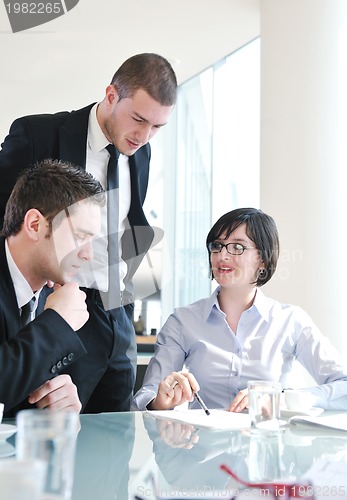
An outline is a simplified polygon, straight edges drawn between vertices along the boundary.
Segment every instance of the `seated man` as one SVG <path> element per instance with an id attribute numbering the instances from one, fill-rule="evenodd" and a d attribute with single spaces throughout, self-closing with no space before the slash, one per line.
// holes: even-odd
<path id="1" fill-rule="evenodd" d="M 85 324 L 89 316 L 86 305 L 85 296 L 73 279 L 83 262 L 91 260 L 93 256 L 92 240 L 100 229 L 100 209 L 105 203 L 105 194 L 101 184 L 86 172 L 69 164 L 57 161 L 45 160 L 35 166 L 24 171 L 18 180 L 7 203 L 3 229 L 0 238 L 0 399 L 5 405 L 4 417 L 14 416 L 18 410 L 34 405 L 39 408 L 82 410 L 78 387 L 66 370 L 86 355 L 86 348 L 76 332 Z M 42 288 L 48 282 L 55 283 L 53 292 L 48 297 L 40 313 L 32 311 L 25 319 L 26 303 L 33 302 L 36 309 Z"/>

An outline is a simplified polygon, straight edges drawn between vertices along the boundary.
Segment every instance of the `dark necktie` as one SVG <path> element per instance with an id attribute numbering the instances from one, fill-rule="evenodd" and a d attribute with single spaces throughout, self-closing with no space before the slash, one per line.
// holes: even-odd
<path id="1" fill-rule="evenodd" d="M 33 295 L 32 299 L 21 308 L 21 323 L 22 327 L 23 327 L 28 324 L 31 320 L 32 311 L 34 310 L 35 304 L 35 300 L 37 299 Z"/>
<path id="2" fill-rule="evenodd" d="M 108 273 L 109 281 L 107 299 L 107 304 L 104 303 L 105 309 L 112 309 L 120 306 L 119 257 L 118 238 L 119 222 L 119 182 L 118 163 L 119 153 L 113 144 L 109 144 L 106 148 L 110 155 L 107 170 L 107 213 L 108 235 Z"/>

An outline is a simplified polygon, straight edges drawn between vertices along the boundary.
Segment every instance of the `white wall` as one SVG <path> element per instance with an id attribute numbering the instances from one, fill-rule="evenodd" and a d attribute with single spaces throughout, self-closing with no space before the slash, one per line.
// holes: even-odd
<path id="1" fill-rule="evenodd" d="M 341 86 L 341 76 L 347 73 L 347 45 L 341 45 L 341 38 L 347 27 L 347 1 L 338 0 L 261 0 L 262 65 L 261 132 L 261 208 L 273 215 L 279 226 L 282 258 L 276 277 L 269 283 L 267 292 L 285 302 L 296 303 L 306 309 L 322 330 L 339 349 L 346 347 L 346 325 L 343 317 L 345 308 L 342 298 L 344 293 L 346 274 L 343 268 L 345 257 L 345 225 L 346 209 L 345 194 L 341 197 L 340 186 L 346 186 L 346 150 L 346 129 L 342 130 L 342 118 L 347 116 L 347 109 L 341 105 L 346 102 L 347 85 Z"/>
<path id="2" fill-rule="evenodd" d="M 105 89 L 118 66 L 128 57 L 138 52 L 158 52 L 170 60 L 181 83 L 230 53 L 259 34 L 259 0 L 177 0 L 170 2 L 159 0 L 103 0 L 99 2 L 92 0 L 79 0 L 78 5 L 66 14 L 48 23 L 22 32 L 12 34 L 4 4 L 0 4 L 0 42 L 1 64 L 0 97 L 0 143 L 7 132 L 10 124 L 16 117 L 26 114 L 76 109 L 89 103 L 103 98 Z"/>

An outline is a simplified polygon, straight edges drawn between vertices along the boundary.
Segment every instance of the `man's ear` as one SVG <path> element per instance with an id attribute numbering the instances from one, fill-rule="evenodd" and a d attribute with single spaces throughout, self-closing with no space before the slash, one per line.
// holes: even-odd
<path id="1" fill-rule="evenodd" d="M 113 85 L 108 85 L 106 89 L 106 100 L 108 105 L 112 105 L 115 103 L 117 103 L 119 99 L 118 92 L 115 86 Z"/>
<path id="2" fill-rule="evenodd" d="M 23 224 L 22 229 L 26 232 L 27 236 L 35 241 L 38 240 L 42 231 L 46 232 L 46 228 L 47 224 L 46 220 L 39 210 L 32 208 L 27 211 L 25 215 Z"/>

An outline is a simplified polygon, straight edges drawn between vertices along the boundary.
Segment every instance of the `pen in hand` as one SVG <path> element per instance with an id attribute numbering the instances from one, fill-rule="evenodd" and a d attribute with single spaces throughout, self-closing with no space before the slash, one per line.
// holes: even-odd
<path id="1" fill-rule="evenodd" d="M 198 392 L 194 392 L 194 396 L 199 404 L 206 414 L 206 415 L 210 415 L 210 411 L 209 410 L 200 396 Z"/>
<path id="2" fill-rule="evenodd" d="M 193 390 L 193 394 L 200 406 L 204 411 L 207 414 L 205 415 L 210 415 L 210 412 L 206 405 L 202 399 L 198 392 Z M 178 381 L 176 379 L 171 387 L 173 389 L 178 385 Z"/>

